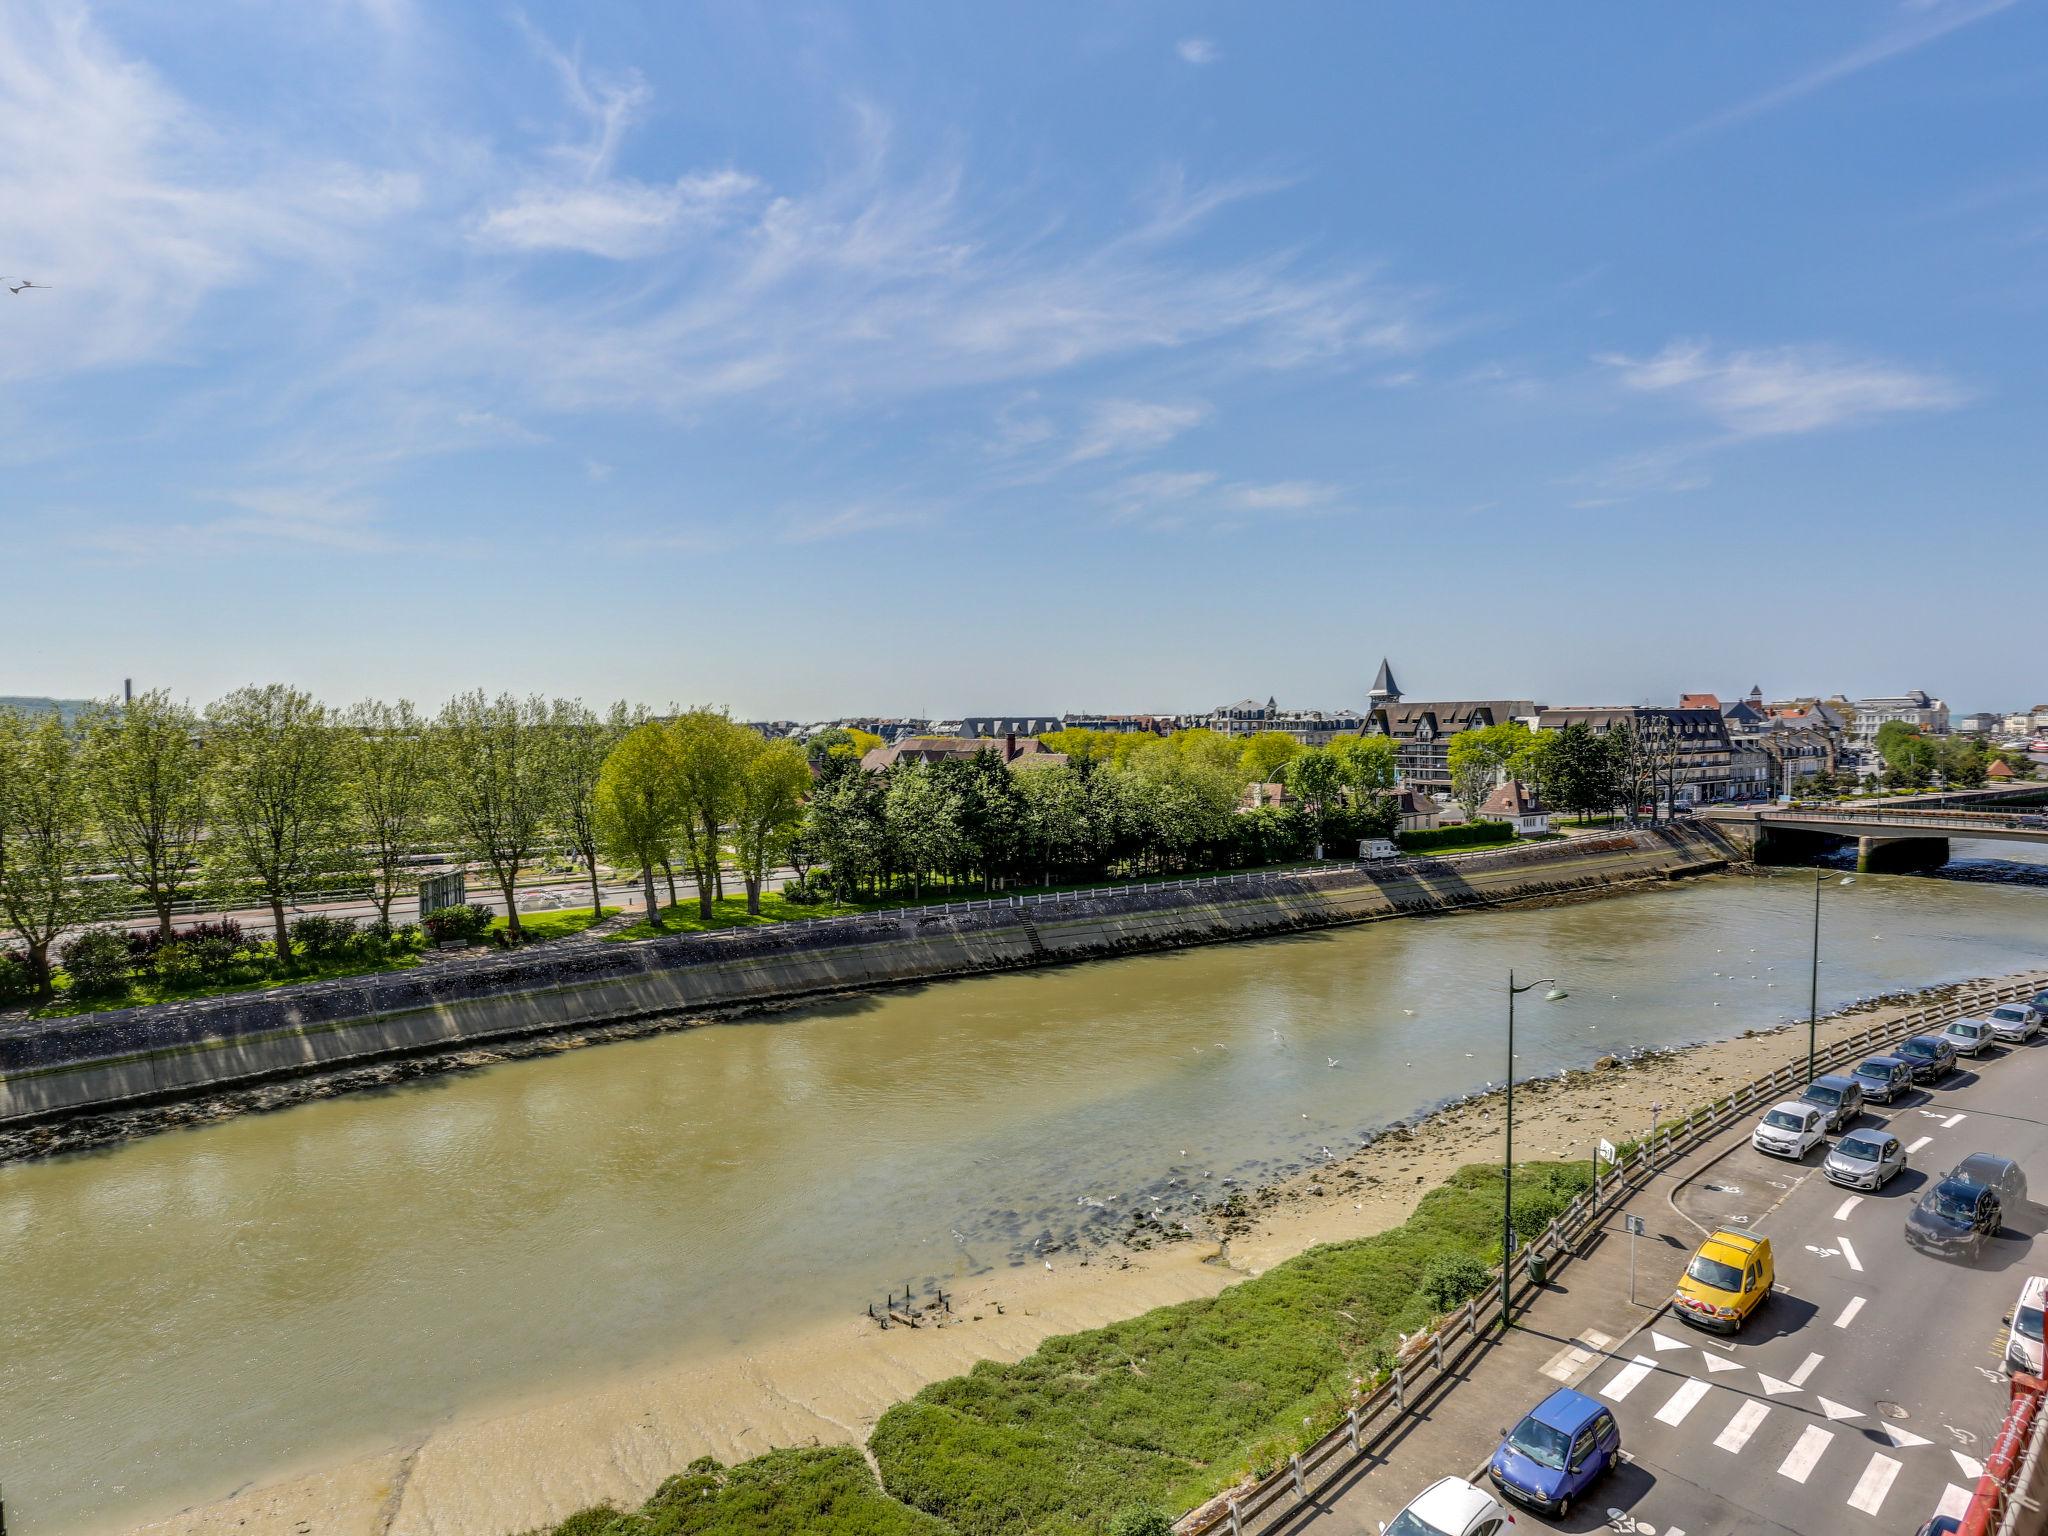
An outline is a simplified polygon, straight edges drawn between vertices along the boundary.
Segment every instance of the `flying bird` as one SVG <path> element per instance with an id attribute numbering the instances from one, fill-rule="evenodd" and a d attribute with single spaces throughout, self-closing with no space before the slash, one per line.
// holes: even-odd
<path id="1" fill-rule="evenodd" d="M 48 289 L 51 285 L 43 284 L 24 278 L 10 276 L 0 277 L 0 283 L 5 283 L 10 293 L 17 294 L 29 289 Z"/>
<path id="2" fill-rule="evenodd" d="M 1334 1058 L 1326 1058 L 1328 1067 L 1332 1069 L 1339 1067 L 1340 1063 L 1338 1059 Z"/>

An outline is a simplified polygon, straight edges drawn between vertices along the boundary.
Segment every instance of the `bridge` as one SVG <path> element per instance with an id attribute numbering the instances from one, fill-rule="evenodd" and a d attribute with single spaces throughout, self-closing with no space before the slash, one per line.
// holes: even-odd
<path id="1" fill-rule="evenodd" d="M 1857 842 L 1859 869 L 1934 867 L 1946 861 L 1951 839 L 2023 842 L 2048 847 L 2048 809 L 1990 802 L 1995 808 L 1984 808 L 1988 795 L 1962 795 L 1890 799 L 1857 805 L 1824 803 L 1799 806 L 1717 806 L 1700 810 L 1697 817 L 1751 848 L 1752 857 L 1761 857 L 1774 845 L 1787 853 L 1813 838 Z"/>

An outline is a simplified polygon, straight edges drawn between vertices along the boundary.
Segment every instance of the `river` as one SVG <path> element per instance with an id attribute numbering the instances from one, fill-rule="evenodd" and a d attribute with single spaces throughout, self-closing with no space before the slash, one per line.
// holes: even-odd
<path id="1" fill-rule="evenodd" d="M 1531 993 L 1518 1014 L 1519 1075 L 1589 1064 L 1605 1052 L 1702 1040 L 1805 1015 L 1814 875 L 1790 870 L 1707 880 L 1582 904 L 1425 918 L 924 986 L 747 1022 L 580 1050 L 0 1170 L 0 1477 L 13 1536 L 67 1536 L 110 1529 L 412 1436 L 437 1421 L 645 1362 L 706 1353 L 860 1307 L 908 1280 L 945 1282 L 1115 1229 L 1139 1200 L 1176 1220 L 1194 1193 L 1263 1178 L 1500 1078 L 1505 972 L 1561 977 L 1562 1000 Z M 1824 884 L 1820 1005 L 2041 964 L 2048 953 L 2047 858 L 1958 844 L 1959 879 L 1875 875 Z"/>

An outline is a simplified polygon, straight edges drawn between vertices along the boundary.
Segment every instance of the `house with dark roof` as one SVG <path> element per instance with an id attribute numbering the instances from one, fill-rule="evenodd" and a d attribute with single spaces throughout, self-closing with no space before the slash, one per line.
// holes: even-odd
<path id="1" fill-rule="evenodd" d="M 1443 799 L 1452 793 L 1447 751 L 1451 738 L 1463 730 L 1491 727 L 1537 714 L 1538 706 L 1530 700 L 1415 702 L 1397 699 L 1373 704 L 1358 735 L 1388 737 L 1393 744 L 1400 781 Z"/>
<path id="2" fill-rule="evenodd" d="M 1533 835 L 1549 833 L 1551 815 L 1533 789 L 1518 780 L 1510 779 L 1497 786 L 1478 809 L 1479 820 L 1507 821 L 1518 835 Z"/>
<path id="3" fill-rule="evenodd" d="M 1538 713 L 1538 730 L 1561 730 L 1572 724 L 1584 724 L 1601 735 L 1626 724 L 1641 737 L 1656 744 L 1664 760 L 1657 774 L 1656 797 L 1675 806 L 1755 799 L 1769 795 L 1769 785 L 1762 777 L 1762 760 L 1751 752 L 1740 761 L 1721 711 L 1711 709 L 1685 709 L 1645 706 L 1549 708 Z"/>
<path id="4" fill-rule="evenodd" d="M 902 761 L 925 762 L 971 759 L 983 751 L 992 751 L 1007 765 L 1055 766 L 1067 763 L 1066 755 L 1052 752 L 1035 738 L 1010 734 L 998 739 L 951 736 L 912 736 L 871 749 L 862 757 L 860 766 L 868 772 L 881 772 Z"/>

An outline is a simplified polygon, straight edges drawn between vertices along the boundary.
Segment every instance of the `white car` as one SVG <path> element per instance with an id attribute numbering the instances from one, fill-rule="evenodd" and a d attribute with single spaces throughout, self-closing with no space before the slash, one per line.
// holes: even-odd
<path id="1" fill-rule="evenodd" d="M 2005 1356 L 2007 1371 L 2022 1372 L 2038 1377 L 2044 1372 L 2044 1307 L 2048 1307 L 2048 1277 L 2036 1276 L 2025 1281 L 2019 1298 L 2011 1317 Z"/>
<path id="2" fill-rule="evenodd" d="M 1428 1486 L 1390 1522 L 1380 1522 L 1381 1536 L 1499 1536 L 1514 1519 L 1487 1491 L 1460 1478 L 1449 1475 Z"/>
<path id="3" fill-rule="evenodd" d="M 1825 1140 L 1825 1117 L 1816 1106 L 1799 1101 L 1784 1101 L 1767 1110 L 1753 1132 L 1752 1141 L 1757 1150 L 1776 1156 L 1798 1159 Z"/>
<path id="4" fill-rule="evenodd" d="M 1999 1040 L 2015 1043 L 2024 1043 L 2034 1037 L 2041 1030 L 2042 1022 L 2040 1012 L 2027 1002 L 1999 1005 L 1991 1011 L 1985 1021 Z"/>
<path id="5" fill-rule="evenodd" d="M 1991 1026 L 1986 1020 L 1963 1018 L 1952 1022 L 1942 1031 L 1942 1037 L 1953 1046 L 1958 1056 L 1977 1056 L 1992 1045 L 1995 1039 Z"/>

